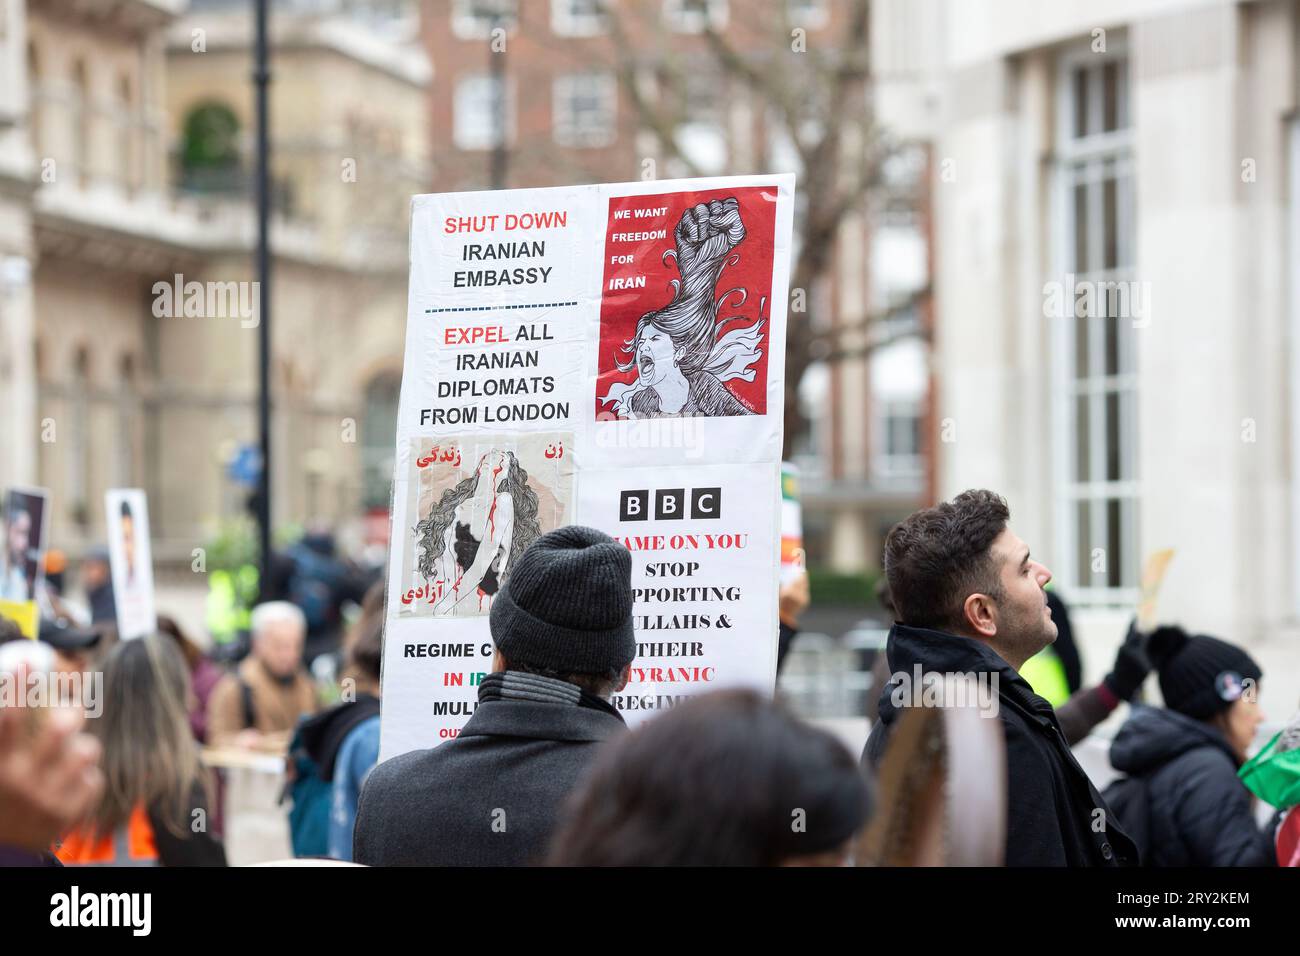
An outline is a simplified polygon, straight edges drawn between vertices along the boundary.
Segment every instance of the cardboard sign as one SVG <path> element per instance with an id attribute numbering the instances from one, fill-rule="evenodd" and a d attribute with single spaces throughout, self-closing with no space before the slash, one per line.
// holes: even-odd
<path id="1" fill-rule="evenodd" d="M 1170 562 L 1174 554 L 1174 549 L 1162 549 L 1153 552 L 1149 555 L 1142 571 L 1137 612 L 1139 628 L 1145 631 L 1151 630 L 1156 624 L 1156 604 L 1159 592 Z"/>
<path id="2" fill-rule="evenodd" d="M 478 683 L 491 668 L 493 649 L 487 613 L 523 550 L 542 533 L 579 523 L 605 531 L 631 550 L 638 652 L 629 685 L 610 700 L 631 724 L 694 694 L 729 685 L 772 689 L 775 676 L 785 320 L 793 208 L 793 176 L 763 176 L 420 196 L 413 199 L 408 329 L 398 421 L 385 649 L 381 758 L 453 739 L 475 708 Z"/>

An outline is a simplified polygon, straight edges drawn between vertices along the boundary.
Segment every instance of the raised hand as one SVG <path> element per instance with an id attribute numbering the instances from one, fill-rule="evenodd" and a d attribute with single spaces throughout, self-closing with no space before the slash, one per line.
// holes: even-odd
<path id="1" fill-rule="evenodd" d="M 720 259 L 744 239 L 745 231 L 736 198 L 713 200 L 706 204 L 702 203 L 686 210 L 682 215 L 674 233 L 679 265 L 684 275 L 696 263 Z"/>

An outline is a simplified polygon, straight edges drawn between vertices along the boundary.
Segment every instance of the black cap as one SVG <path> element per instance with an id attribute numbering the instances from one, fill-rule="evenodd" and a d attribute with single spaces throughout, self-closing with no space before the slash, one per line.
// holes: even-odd
<path id="1" fill-rule="evenodd" d="M 1263 671 L 1250 655 L 1237 646 L 1210 636 L 1188 634 L 1180 627 L 1163 626 L 1156 629 L 1149 638 L 1147 652 L 1158 673 L 1161 692 L 1167 707 L 1196 719 L 1205 719 L 1229 708 L 1246 690 L 1245 681 L 1259 682 Z"/>
<path id="2" fill-rule="evenodd" d="M 101 638 L 101 632 L 87 628 L 82 628 L 72 624 L 48 619 L 42 619 L 39 632 L 39 639 L 58 650 L 73 653 L 87 650 L 95 646 Z"/>

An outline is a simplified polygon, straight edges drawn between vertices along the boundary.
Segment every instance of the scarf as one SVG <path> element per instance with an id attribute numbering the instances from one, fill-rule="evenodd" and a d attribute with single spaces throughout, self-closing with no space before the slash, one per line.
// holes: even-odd
<path id="1" fill-rule="evenodd" d="M 615 716 L 622 720 L 616 708 L 606 700 L 583 690 L 576 685 L 554 678 L 518 671 L 510 671 L 489 673 L 479 685 L 478 699 L 480 703 L 491 701 L 526 701 L 579 707 L 601 711 Z"/>

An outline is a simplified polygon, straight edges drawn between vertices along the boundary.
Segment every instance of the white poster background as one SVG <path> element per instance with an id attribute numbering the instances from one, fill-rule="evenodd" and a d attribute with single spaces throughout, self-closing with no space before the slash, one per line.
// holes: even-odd
<path id="1" fill-rule="evenodd" d="M 109 489 L 105 496 L 107 535 L 118 631 L 120 639 L 133 639 L 153 633 L 157 626 L 155 608 L 147 498 L 144 491 L 137 489 Z"/>
<path id="2" fill-rule="evenodd" d="M 562 450 L 574 487 L 561 489 L 558 469 L 545 488 L 540 531 L 550 530 L 549 520 L 594 526 L 618 538 L 658 536 L 667 539 L 657 548 L 633 551 L 633 589 L 667 584 L 686 600 L 637 601 L 638 643 L 687 645 L 634 661 L 633 681 L 614 702 L 630 725 L 680 698 L 726 686 L 748 686 L 771 692 L 775 682 L 784 357 L 795 177 L 772 175 L 417 196 L 413 198 L 407 336 L 397 430 L 384 656 L 381 759 L 455 738 L 475 707 L 478 680 L 491 669 L 490 600 L 468 584 L 451 594 L 423 587 L 427 579 L 411 572 L 431 544 L 455 553 L 455 520 L 412 510 L 412 484 L 430 469 L 445 469 L 424 481 L 441 489 L 466 489 L 458 511 L 490 537 L 497 482 L 513 474 L 538 447 Z M 732 417 L 596 421 L 602 294 L 611 199 L 760 186 L 775 204 L 770 299 L 766 300 L 766 413 Z M 722 494 L 706 518 L 619 520 L 622 494 L 716 489 Z M 456 289 L 457 273 L 487 265 L 509 268 L 551 268 L 544 283 Z M 544 255 L 494 263 L 466 262 L 468 244 L 544 242 Z M 462 356 L 532 353 L 529 367 L 476 372 L 462 367 Z M 546 417 L 488 422 L 488 410 L 506 402 L 549 406 Z M 529 392 L 508 397 L 466 394 L 464 390 L 507 379 L 528 380 Z M 564 212 L 564 227 L 505 228 L 507 217 Z M 695 565 L 651 582 L 649 564 Z M 478 408 L 476 421 L 456 420 L 453 409 Z M 539 435 L 516 452 L 525 433 Z M 545 393 L 530 387 L 549 378 Z"/>

